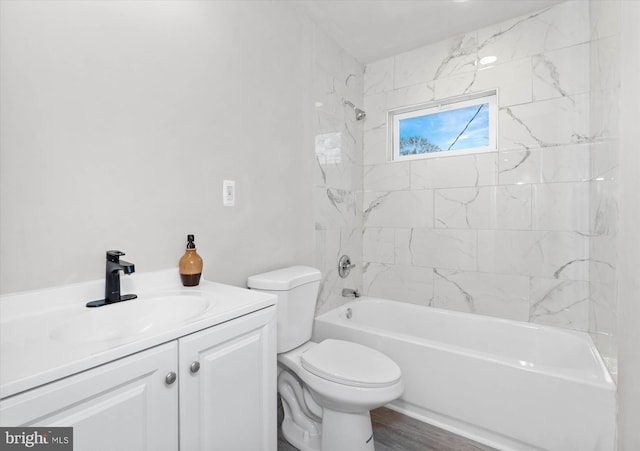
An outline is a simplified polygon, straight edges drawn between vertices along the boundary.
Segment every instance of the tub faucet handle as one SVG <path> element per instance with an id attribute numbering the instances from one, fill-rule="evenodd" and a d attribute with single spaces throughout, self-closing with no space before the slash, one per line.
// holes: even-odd
<path id="1" fill-rule="evenodd" d="M 352 297 L 356 298 L 360 297 L 360 293 L 358 289 L 343 288 L 342 291 L 342 296 L 345 297 Z"/>
<path id="2" fill-rule="evenodd" d="M 345 255 L 344 255 L 340 257 L 338 264 L 338 272 L 340 277 L 342 278 L 346 278 L 349 274 L 350 270 L 356 266 L 356 265 L 351 263 L 350 258 L 349 256 Z"/>

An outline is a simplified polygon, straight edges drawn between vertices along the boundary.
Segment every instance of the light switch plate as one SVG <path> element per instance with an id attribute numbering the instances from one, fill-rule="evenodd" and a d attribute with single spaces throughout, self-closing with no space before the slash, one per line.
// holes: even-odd
<path id="1" fill-rule="evenodd" d="M 235 206 L 235 181 L 229 180 L 223 180 L 223 206 Z"/>

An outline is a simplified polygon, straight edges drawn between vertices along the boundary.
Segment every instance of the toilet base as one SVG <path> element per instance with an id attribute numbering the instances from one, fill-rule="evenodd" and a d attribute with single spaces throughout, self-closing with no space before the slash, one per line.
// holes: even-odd
<path id="1" fill-rule="evenodd" d="M 310 432 L 301 428 L 286 414 L 281 426 L 282 434 L 287 441 L 301 451 L 321 451 L 321 436 L 318 434 L 308 433 Z"/>
<path id="2" fill-rule="evenodd" d="M 312 434 L 296 425 L 287 414 L 285 408 L 285 417 L 282 424 L 282 433 L 286 440 L 301 451 L 374 451 L 374 442 L 369 411 L 359 414 L 332 411 L 325 408 L 322 419 L 322 426 L 320 435 Z"/>
<path id="3" fill-rule="evenodd" d="M 374 441 L 370 415 L 369 411 L 358 413 L 347 413 L 334 411 L 325 408 L 323 413 L 322 422 L 322 430 L 320 451 L 374 451 Z"/>

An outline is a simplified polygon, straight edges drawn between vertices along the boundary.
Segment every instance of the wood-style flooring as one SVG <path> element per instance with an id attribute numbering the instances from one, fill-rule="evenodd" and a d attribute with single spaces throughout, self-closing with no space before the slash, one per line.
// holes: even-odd
<path id="1" fill-rule="evenodd" d="M 459 436 L 383 407 L 371 412 L 373 430 L 376 451 L 498 451 L 493 448 Z M 296 451 L 297 449 L 288 443 L 278 430 L 278 451 Z M 279 410 L 279 425 L 283 416 Z"/>

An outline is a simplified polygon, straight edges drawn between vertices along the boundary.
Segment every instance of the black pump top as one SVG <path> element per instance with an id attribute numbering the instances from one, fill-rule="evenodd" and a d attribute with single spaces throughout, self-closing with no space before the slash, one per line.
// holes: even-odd
<path id="1" fill-rule="evenodd" d="M 194 243 L 194 235 L 190 234 L 188 235 L 187 236 L 188 242 L 186 248 L 189 249 L 195 249 L 196 247 Z"/>

